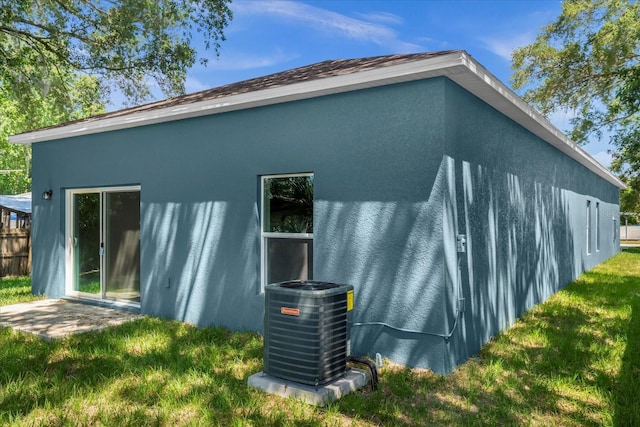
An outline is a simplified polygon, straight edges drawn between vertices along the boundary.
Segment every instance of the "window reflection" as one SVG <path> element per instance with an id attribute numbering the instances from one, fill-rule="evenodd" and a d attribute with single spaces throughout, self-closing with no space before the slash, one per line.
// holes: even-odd
<path id="1" fill-rule="evenodd" d="M 292 280 L 309 280 L 313 278 L 313 175 L 309 174 L 294 175 L 266 176 L 262 177 L 263 198 L 262 211 L 263 224 L 262 229 L 262 234 L 263 285 L 270 283 Z"/>
<path id="2" fill-rule="evenodd" d="M 264 232 L 295 233 L 313 233 L 313 176 L 290 176 L 286 177 L 264 178 L 264 211 L 265 215 Z"/>

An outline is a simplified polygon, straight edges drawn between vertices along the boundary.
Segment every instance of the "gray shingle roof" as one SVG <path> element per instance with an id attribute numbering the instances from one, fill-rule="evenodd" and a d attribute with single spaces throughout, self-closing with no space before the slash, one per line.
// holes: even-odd
<path id="1" fill-rule="evenodd" d="M 135 107 L 112 112 L 78 121 L 15 135 L 9 136 L 9 142 L 16 144 L 29 144 L 112 131 L 263 106 L 397 83 L 444 76 L 542 139 L 614 185 L 624 189 L 625 185 L 566 136 L 463 50 L 393 55 L 352 59 L 325 61 L 277 73 Z"/>
<path id="2" fill-rule="evenodd" d="M 458 51 L 457 50 L 407 54 L 399 54 L 353 59 L 328 60 L 268 75 L 217 87 L 197 92 L 142 105 L 110 112 L 75 121 L 62 124 L 57 126 L 63 126 L 73 123 L 89 122 L 109 118 L 125 116 L 131 114 L 215 99 L 222 98 L 229 96 L 289 85 L 296 83 L 349 74 L 410 62 L 417 61 L 447 54 Z"/>

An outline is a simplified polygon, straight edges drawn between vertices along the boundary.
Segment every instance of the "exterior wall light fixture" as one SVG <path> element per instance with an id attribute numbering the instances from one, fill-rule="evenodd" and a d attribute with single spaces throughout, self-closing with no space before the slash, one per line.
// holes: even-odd
<path id="1" fill-rule="evenodd" d="M 51 200 L 52 196 L 53 193 L 51 189 L 47 190 L 48 191 L 43 192 L 42 197 L 43 200 Z"/>

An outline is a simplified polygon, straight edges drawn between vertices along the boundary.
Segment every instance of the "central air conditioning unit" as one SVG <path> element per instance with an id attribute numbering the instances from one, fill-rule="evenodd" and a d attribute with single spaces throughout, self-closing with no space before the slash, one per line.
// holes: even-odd
<path id="1" fill-rule="evenodd" d="M 264 373 L 279 378 L 299 383 L 316 386 L 325 384 L 344 375 L 350 350 L 349 326 L 347 319 L 353 307 L 353 286 L 317 281 L 289 281 L 267 285 L 265 289 L 264 348 Z"/>

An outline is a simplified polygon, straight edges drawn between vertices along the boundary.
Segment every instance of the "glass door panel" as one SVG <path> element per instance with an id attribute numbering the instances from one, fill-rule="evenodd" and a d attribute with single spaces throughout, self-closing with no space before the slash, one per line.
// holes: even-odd
<path id="1" fill-rule="evenodd" d="M 104 192 L 104 285 L 106 298 L 140 302 L 140 243 L 139 239 L 140 231 L 140 191 L 129 191 L 125 192 Z"/>
<path id="2" fill-rule="evenodd" d="M 74 216 L 73 227 L 74 279 L 74 291 L 101 296 L 101 261 L 100 257 L 101 245 L 101 218 L 100 193 L 81 193 L 73 195 Z"/>
<path id="3" fill-rule="evenodd" d="M 68 237 L 70 278 L 69 291 L 79 297 L 120 300 L 138 303 L 140 298 L 140 188 L 120 187 L 112 189 L 71 190 L 67 212 L 69 236 Z"/>

